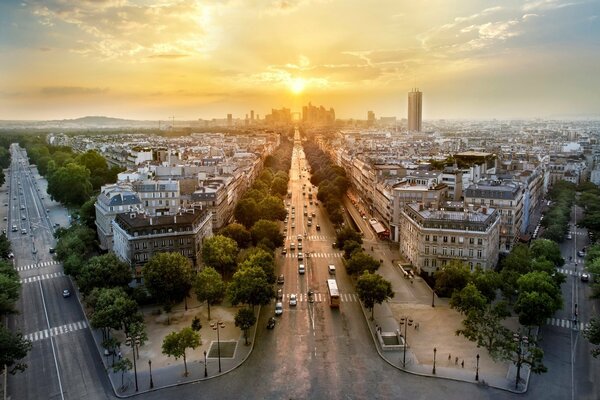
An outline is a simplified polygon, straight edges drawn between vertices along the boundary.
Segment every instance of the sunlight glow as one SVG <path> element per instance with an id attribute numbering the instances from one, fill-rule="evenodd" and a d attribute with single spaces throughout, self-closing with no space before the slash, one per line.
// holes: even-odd
<path id="1" fill-rule="evenodd" d="M 295 94 L 299 94 L 303 92 L 306 86 L 306 81 L 302 78 L 294 78 L 290 83 L 290 87 L 291 91 Z"/>

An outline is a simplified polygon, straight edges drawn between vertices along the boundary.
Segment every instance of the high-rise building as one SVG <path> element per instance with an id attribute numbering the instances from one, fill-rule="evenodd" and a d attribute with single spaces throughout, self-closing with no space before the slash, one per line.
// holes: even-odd
<path id="1" fill-rule="evenodd" d="M 408 93 L 408 131 L 416 132 L 420 132 L 422 128 L 422 93 L 417 89 L 412 89 L 414 90 Z"/>
<path id="2" fill-rule="evenodd" d="M 367 122 L 369 126 L 373 126 L 375 123 L 375 113 L 372 111 L 368 111 L 367 120 Z"/>
<path id="3" fill-rule="evenodd" d="M 232 116 L 232 114 L 227 114 L 227 126 L 230 127 L 233 125 Z"/>
<path id="4" fill-rule="evenodd" d="M 251 110 L 251 116 L 250 120 L 253 121 L 254 121 L 254 110 Z"/>
<path id="5" fill-rule="evenodd" d="M 322 106 L 318 107 L 314 106 L 309 102 L 308 106 L 303 106 L 302 117 L 302 121 L 306 123 L 312 124 L 325 125 L 333 124 L 335 121 L 335 112 L 333 108 L 327 110 Z"/>

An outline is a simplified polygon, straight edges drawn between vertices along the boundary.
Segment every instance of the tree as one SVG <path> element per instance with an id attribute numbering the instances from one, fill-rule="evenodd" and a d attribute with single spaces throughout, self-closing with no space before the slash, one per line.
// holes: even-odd
<path id="1" fill-rule="evenodd" d="M 90 181 L 90 171 L 85 167 L 72 162 L 60 167 L 48 178 L 48 192 L 52 198 L 68 206 L 72 206 L 77 207 L 84 203 L 90 196 L 92 192 L 92 185 Z"/>
<path id="2" fill-rule="evenodd" d="M 481 293 L 473 283 L 469 283 L 461 290 L 455 290 L 452 294 L 450 302 L 450 306 L 456 309 L 463 314 L 467 314 L 471 310 L 483 310 L 485 307 L 488 301 Z"/>
<path id="3" fill-rule="evenodd" d="M 531 272 L 520 277 L 517 282 L 519 293 L 514 309 L 519 315 L 519 320 L 521 324 L 528 326 L 540 326 L 557 311 L 562 308 L 563 302 L 561 289 L 555 283 L 551 276 L 544 272 Z"/>
<path id="4" fill-rule="evenodd" d="M 188 259 L 179 253 L 173 252 L 167 252 L 163 253 L 155 253 L 144 267 L 142 271 L 146 287 L 153 297 L 167 309 L 171 309 L 174 304 L 183 300 L 187 297 L 191 288 L 192 277 L 193 275 L 190 263 Z"/>
<path id="5" fill-rule="evenodd" d="M 346 240 L 344 243 L 343 247 L 344 253 L 344 257 L 349 260 L 354 253 L 354 252 L 362 250 L 361 245 L 361 244 L 353 240 Z"/>
<path id="6" fill-rule="evenodd" d="M 3 259 L 7 259 L 9 254 L 11 251 L 11 244 L 6 235 L 4 233 L 0 235 L 0 258 Z"/>
<path id="7" fill-rule="evenodd" d="M 353 241 L 359 243 L 357 244 L 362 244 L 362 238 L 359 232 L 355 231 L 352 227 L 344 227 L 337 232 L 336 237 L 336 245 L 338 249 L 344 249 L 344 245 L 346 241 Z"/>
<path id="8" fill-rule="evenodd" d="M 496 293 L 501 285 L 500 277 L 498 273 L 492 270 L 488 270 L 476 269 L 471 277 L 472 282 L 476 287 L 481 294 L 486 298 L 488 302 L 492 302 L 496 297 Z"/>
<path id="9" fill-rule="evenodd" d="M 119 259 L 113 252 L 91 258 L 83 267 L 80 271 L 77 281 L 80 287 L 81 291 L 85 294 L 89 293 L 93 288 L 126 287 L 132 279 L 132 272 L 130 266 L 125 262 Z"/>
<path id="10" fill-rule="evenodd" d="M 348 274 L 353 275 L 360 275 L 367 271 L 372 273 L 376 271 L 380 266 L 380 262 L 365 252 L 360 251 L 358 252 L 354 252 L 351 258 L 346 261 L 346 270 Z"/>
<path id="11" fill-rule="evenodd" d="M 236 241 L 230 238 L 220 235 L 215 235 L 204 240 L 202 251 L 202 256 L 204 264 L 213 267 L 223 275 L 231 274 L 235 269 L 237 256 L 239 251 Z"/>
<path id="12" fill-rule="evenodd" d="M 81 223 L 85 226 L 91 229 L 96 229 L 95 221 L 96 219 L 95 209 L 95 205 L 97 198 L 96 196 L 93 196 L 82 205 L 79 210 L 79 214 Z"/>
<path id="13" fill-rule="evenodd" d="M 259 218 L 259 208 L 257 203 L 254 199 L 250 198 L 242 198 L 237 204 L 234 211 L 234 215 L 236 220 L 243 225 L 248 228 L 252 227 Z"/>
<path id="14" fill-rule="evenodd" d="M 90 179 L 94 190 L 98 190 L 106 181 L 106 177 L 108 170 L 108 166 L 104 158 L 97 152 L 93 150 L 88 150 L 87 152 L 80 155 L 76 157 L 76 162 L 81 165 L 87 168 L 90 172 Z"/>
<path id="15" fill-rule="evenodd" d="M 186 351 L 188 348 L 195 349 L 200 345 L 200 335 L 189 327 L 185 327 L 180 331 L 171 333 L 164 338 L 162 346 L 162 353 L 168 356 L 172 356 L 176 359 L 183 358 L 185 371 L 184 376 L 188 375 L 186 356 Z"/>
<path id="16" fill-rule="evenodd" d="M 487 349 L 491 357 L 495 360 L 502 360 L 506 359 L 510 349 L 506 349 L 512 341 L 511 331 L 502 325 L 503 319 L 510 315 L 506 302 L 501 301 L 493 305 L 489 304 L 482 310 L 478 309 L 472 309 L 467 312 L 466 318 L 462 322 L 463 328 L 456 331 L 456 335 L 462 335 L 479 346 Z"/>
<path id="17" fill-rule="evenodd" d="M 250 232 L 241 224 L 236 223 L 232 223 L 227 226 L 221 230 L 219 234 L 226 237 L 233 239 L 237 244 L 239 249 L 248 247 L 251 243 L 252 239 Z"/>
<path id="18" fill-rule="evenodd" d="M 287 214 L 285 207 L 281 198 L 274 196 L 266 196 L 258 203 L 258 207 L 260 219 L 275 221 L 273 220 L 279 220 L 283 221 Z"/>
<path id="19" fill-rule="evenodd" d="M 267 305 L 274 296 L 273 286 L 268 281 L 266 274 L 262 268 L 257 266 L 253 267 L 247 267 L 239 269 L 233 276 L 232 280 L 228 286 L 227 293 L 233 306 L 241 303 L 248 304 L 253 306 L 258 305 Z"/>
<path id="20" fill-rule="evenodd" d="M 253 310 L 250 308 L 245 307 L 238 310 L 235 317 L 235 326 L 240 328 L 244 333 L 245 345 L 248 345 L 247 335 L 248 331 L 256 322 L 256 317 Z"/>
<path id="21" fill-rule="evenodd" d="M 7 371 L 14 375 L 18 372 L 22 372 L 27 368 L 27 364 L 21 361 L 28 353 L 32 346 L 30 341 L 24 338 L 21 333 L 13 333 L 11 332 L 0 323 L 0 366 L 6 366 Z"/>
<path id="22" fill-rule="evenodd" d="M 279 226 L 276 222 L 262 219 L 256 222 L 252 227 L 250 231 L 252 236 L 253 242 L 257 245 L 261 240 L 265 239 L 269 240 L 275 247 L 279 247 L 283 245 L 284 240 L 284 236 L 281 234 Z"/>
<path id="23" fill-rule="evenodd" d="M 459 261 L 453 260 L 434 273 L 435 281 L 435 290 L 438 295 L 444 297 L 450 297 L 455 290 L 462 290 L 467 284 L 471 277 L 470 269 L 463 263 Z"/>
<path id="24" fill-rule="evenodd" d="M 272 253 L 262 248 L 255 247 L 248 250 L 241 259 L 241 261 L 237 268 L 240 268 L 258 266 L 263 269 L 267 277 L 267 281 L 271 284 L 274 284 L 276 280 L 275 269 L 275 261 Z"/>
<path id="25" fill-rule="evenodd" d="M 590 343 L 597 346 L 596 348 L 592 348 L 591 353 L 594 358 L 600 357 L 600 347 L 598 347 L 600 345 L 600 317 L 594 317 L 589 321 L 589 326 L 584 332 L 584 337 L 586 337 Z"/>
<path id="26" fill-rule="evenodd" d="M 134 322 L 141 320 L 141 316 L 138 312 L 138 307 L 136 302 L 130 298 L 122 288 L 102 288 L 93 290 L 90 294 L 91 300 L 89 303 L 93 308 L 92 316 L 90 321 L 92 326 L 97 329 L 101 329 L 103 334 L 103 339 L 109 338 L 111 329 L 119 330 L 124 329 Z"/>
<path id="27" fill-rule="evenodd" d="M 288 186 L 288 179 L 282 177 L 276 176 L 273 180 L 271 184 L 271 192 L 282 196 L 286 195 L 287 190 Z"/>
<path id="28" fill-rule="evenodd" d="M 3 260 L 0 260 L 0 317 L 16 311 L 14 306 L 19 297 L 20 283 L 18 272 L 10 264 Z"/>
<path id="29" fill-rule="evenodd" d="M 114 373 L 122 372 L 121 373 L 121 388 L 125 387 L 124 386 L 124 373 L 129 371 L 133 368 L 132 363 L 128 358 L 122 358 L 113 364 L 112 368 Z"/>
<path id="30" fill-rule="evenodd" d="M 208 318 L 210 321 L 210 306 L 221 303 L 224 298 L 226 291 L 226 286 L 222 279 L 221 275 L 212 267 L 206 267 L 197 274 L 194 283 L 194 288 L 198 301 L 202 302 L 207 301 Z"/>
<path id="31" fill-rule="evenodd" d="M 533 257 L 538 259 L 540 258 L 544 258 L 552 262 L 555 267 L 560 267 L 564 264 L 564 260 L 561 255 L 560 248 L 557 242 L 546 239 L 538 239 L 533 241 L 530 247 L 530 250 Z"/>
<path id="32" fill-rule="evenodd" d="M 356 286 L 357 292 L 359 297 L 365 306 L 371 310 L 371 319 L 373 319 L 374 307 L 375 304 L 380 304 L 387 299 L 395 297 L 392 288 L 391 283 L 378 274 L 371 273 L 367 270 L 358 278 Z"/>

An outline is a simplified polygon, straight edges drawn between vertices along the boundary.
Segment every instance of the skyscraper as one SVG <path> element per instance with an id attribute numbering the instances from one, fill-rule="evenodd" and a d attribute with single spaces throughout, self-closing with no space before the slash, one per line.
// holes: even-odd
<path id="1" fill-rule="evenodd" d="M 414 90 L 408 93 L 408 131 L 420 132 L 422 127 L 422 93 L 417 89 L 412 89 Z"/>

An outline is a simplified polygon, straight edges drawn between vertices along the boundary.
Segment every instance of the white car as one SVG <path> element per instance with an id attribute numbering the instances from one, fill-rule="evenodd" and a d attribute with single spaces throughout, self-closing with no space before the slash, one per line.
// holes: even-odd
<path id="1" fill-rule="evenodd" d="M 290 306 L 296 306 L 297 304 L 297 298 L 295 294 L 291 294 L 290 296 L 289 303 Z"/>
<path id="2" fill-rule="evenodd" d="M 283 311 L 283 306 L 282 302 L 277 302 L 275 306 L 275 315 L 280 316 L 278 315 L 282 315 Z"/>
<path id="3" fill-rule="evenodd" d="M 328 267 L 328 272 L 331 274 L 335 274 L 336 269 L 335 265 L 331 264 L 329 264 Z"/>

